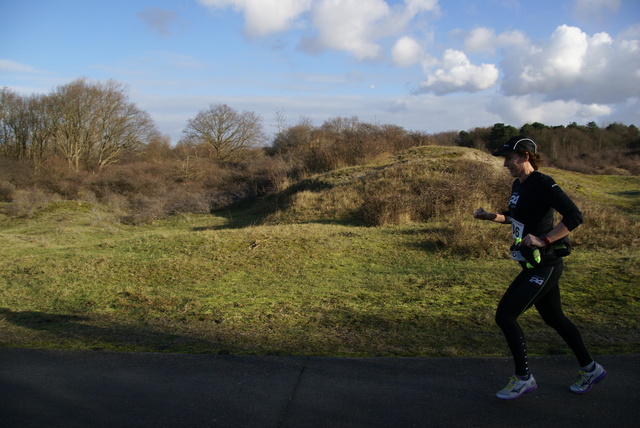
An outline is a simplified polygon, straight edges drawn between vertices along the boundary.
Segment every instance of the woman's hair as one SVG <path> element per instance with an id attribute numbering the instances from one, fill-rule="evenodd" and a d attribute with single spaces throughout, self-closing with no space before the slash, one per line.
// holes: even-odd
<path id="1" fill-rule="evenodd" d="M 534 152 L 522 149 L 517 149 L 516 152 L 517 153 L 523 156 L 526 154 L 530 155 L 529 156 L 529 161 L 532 166 L 534 170 L 538 170 L 543 161 L 542 156 L 538 153 L 534 153 Z"/>

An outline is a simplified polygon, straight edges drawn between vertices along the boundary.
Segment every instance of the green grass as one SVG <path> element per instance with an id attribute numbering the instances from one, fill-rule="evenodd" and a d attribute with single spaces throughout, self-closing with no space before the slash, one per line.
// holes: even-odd
<path id="1" fill-rule="evenodd" d="M 137 351 L 275 355 L 356 356 L 508 356 L 508 349 L 493 317 L 498 301 L 519 267 L 508 259 L 509 228 L 471 219 L 472 212 L 482 204 L 493 211 L 508 194 L 509 178 L 495 158 L 473 149 L 428 146 L 416 148 L 370 165 L 347 168 L 307 178 L 261 204 L 218 215 L 178 215 L 141 226 L 122 225 L 116 211 L 88 203 L 63 201 L 23 207 L 24 219 L 0 214 L 0 346 Z M 579 204 L 587 221 L 574 234 L 575 251 L 568 259 L 561 285 L 566 314 L 579 326 L 592 353 L 639 353 L 640 349 L 639 176 L 592 176 L 545 168 Z M 570 351 L 532 309 L 521 318 L 531 354 L 564 354 Z M 368 202 L 370 211 L 391 225 L 365 228 L 357 215 Z M 437 204 L 426 222 L 415 221 L 425 202 Z"/>
<path id="2" fill-rule="evenodd" d="M 496 249 L 495 256 L 478 258 L 463 257 L 440 250 L 432 241 L 443 224 L 433 223 L 370 228 L 334 223 L 314 223 L 236 227 L 252 221 L 235 212 L 230 219 L 207 215 L 177 216 L 145 226 L 122 226 L 110 214 L 88 204 L 65 202 L 47 208 L 29 219 L 14 219 L 0 214 L 0 346 L 135 351 L 338 356 L 459 356 L 508 355 L 505 343 L 492 319 L 497 301 L 519 268 L 504 256 L 504 249 Z M 566 313 L 577 323 L 593 353 L 640 353 L 640 272 L 637 248 L 577 250 L 569 257 L 562 287 Z M 568 353 L 562 341 L 532 311 L 522 318 L 532 354 Z M 479 233 L 495 233 L 496 226 L 483 222 L 472 223 Z"/>
<path id="3" fill-rule="evenodd" d="M 577 196 L 581 196 L 611 207 L 615 207 L 632 215 L 636 220 L 640 220 L 640 176 L 587 175 L 553 168 L 549 168 L 547 173 L 553 176 L 559 184 L 563 186 L 565 190 Z"/>

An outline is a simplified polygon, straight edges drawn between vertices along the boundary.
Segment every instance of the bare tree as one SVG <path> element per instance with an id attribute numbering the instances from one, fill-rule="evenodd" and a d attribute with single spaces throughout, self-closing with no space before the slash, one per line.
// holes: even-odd
<path id="1" fill-rule="evenodd" d="M 79 169 L 83 155 L 92 144 L 91 139 L 91 131 L 95 125 L 95 116 L 92 110 L 99 100 L 99 95 L 95 89 L 89 85 L 85 79 L 78 79 L 68 84 L 58 87 L 49 98 L 50 113 L 49 118 L 53 132 L 53 143 L 56 151 L 68 162 L 69 166 L 77 170 Z"/>
<path id="2" fill-rule="evenodd" d="M 50 132 L 46 118 L 45 101 L 45 96 L 40 95 L 22 96 L 4 87 L 0 92 L 0 154 L 17 159 L 32 160 L 36 167 L 45 155 Z"/>
<path id="3" fill-rule="evenodd" d="M 144 144 L 150 142 L 159 136 L 154 124 L 148 113 L 140 110 L 132 103 L 128 102 L 124 89 L 111 80 L 103 87 L 104 92 L 100 106 L 96 143 L 91 156 L 93 163 L 101 168 L 117 160 L 122 151 L 139 148 Z"/>
<path id="4" fill-rule="evenodd" d="M 262 125 L 262 119 L 256 113 L 247 111 L 240 113 L 225 104 L 212 104 L 206 109 L 199 112 L 194 118 L 189 120 L 183 132 L 187 140 L 200 144 L 205 144 L 210 147 L 212 157 L 218 160 L 229 160 L 245 149 L 258 146 L 267 140 Z"/>
<path id="5" fill-rule="evenodd" d="M 19 159 L 26 158 L 27 154 L 28 138 L 28 127 L 26 117 L 27 103 L 25 99 L 16 93 L 7 88 L 3 88 L 0 92 L 0 153 Z"/>
<path id="6" fill-rule="evenodd" d="M 56 151 L 60 153 L 75 170 L 83 166 L 90 169 L 103 167 L 118 160 L 118 156 L 126 149 L 136 149 L 158 135 L 153 122 L 147 113 L 140 110 L 128 100 L 125 87 L 114 81 L 103 83 L 90 83 L 85 79 L 78 79 L 68 84 L 58 87 L 49 98 L 49 116 Z"/>
<path id="7" fill-rule="evenodd" d="M 287 120 L 284 108 L 280 108 L 282 109 L 277 110 L 275 114 L 275 118 L 277 131 L 278 134 L 284 132 L 287 126 Z"/>
<path id="8" fill-rule="evenodd" d="M 349 118 L 343 117 L 334 117 L 329 119 L 324 122 L 321 128 L 327 131 L 331 132 L 335 134 L 342 134 L 346 132 L 352 132 L 356 131 L 361 123 L 357 116 L 353 116 Z"/>

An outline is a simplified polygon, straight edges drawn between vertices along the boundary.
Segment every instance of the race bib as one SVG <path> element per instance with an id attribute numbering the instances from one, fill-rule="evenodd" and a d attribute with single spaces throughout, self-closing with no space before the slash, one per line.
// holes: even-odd
<path id="1" fill-rule="evenodd" d="M 513 219 L 511 219 L 512 228 L 512 232 L 514 240 L 514 244 L 511 247 L 511 258 L 516 261 L 526 261 L 520 252 L 518 244 L 520 243 L 523 237 L 524 229 L 524 224 Z"/>
<path id="2" fill-rule="evenodd" d="M 524 228 L 525 226 L 524 224 L 513 219 L 511 220 L 513 237 L 516 242 L 516 244 L 519 244 L 520 240 L 522 240 L 524 232 Z"/>

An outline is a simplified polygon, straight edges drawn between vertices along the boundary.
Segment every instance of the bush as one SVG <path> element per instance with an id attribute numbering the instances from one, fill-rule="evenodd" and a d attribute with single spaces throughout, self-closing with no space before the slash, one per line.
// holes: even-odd
<path id="1" fill-rule="evenodd" d="M 121 217 L 121 223 L 126 224 L 135 225 L 148 224 L 156 220 L 161 219 L 166 217 L 165 204 L 164 198 L 160 197 L 149 197 L 142 195 L 138 195 L 128 199 L 127 214 Z"/>
<path id="2" fill-rule="evenodd" d="M 9 215 L 15 217 L 21 217 L 30 218 L 53 202 L 60 200 L 56 196 L 44 191 L 44 190 L 35 188 L 37 189 L 23 190 L 19 190 L 15 191 L 12 202 L 5 207 L 5 212 Z"/>
<path id="3" fill-rule="evenodd" d="M 10 202 L 13 200 L 13 196 L 16 189 L 15 185 L 9 182 L 5 181 L 0 181 L 0 202 Z"/>
<path id="4" fill-rule="evenodd" d="M 36 175 L 36 185 L 50 193 L 54 193 L 66 199 L 77 199 L 86 190 L 89 173 L 82 171 L 76 171 L 70 168 L 69 164 L 65 160 L 55 157 L 51 157 L 42 162 Z"/>
<path id="5" fill-rule="evenodd" d="M 365 223 L 372 226 L 376 226 L 405 223 L 416 220 L 416 208 L 414 203 L 409 198 L 402 195 L 372 195 L 364 199 L 357 216 Z"/>
<path id="6" fill-rule="evenodd" d="M 178 189 L 169 195 L 168 194 L 165 208 L 164 208 L 167 215 L 172 215 L 186 213 L 209 213 L 212 208 L 212 199 L 211 195 L 204 191 L 185 191 L 182 189 Z"/>
<path id="7" fill-rule="evenodd" d="M 398 224 L 414 221 L 442 220 L 452 216 L 464 216 L 473 207 L 483 206 L 501 208 L 505 205 L 510 180 L 490 165 L 463 159 L 459 159 L 451 162 L 430 164 L 417 163 L 388 169 L 382 173 L 378 179 L 373 179 L 363 187 L 363 202 L 358 214 L 360 220 L 371 225 Z"/>
<path id="8" fill-rule="evenodd" d="M 23 160 L 17 160 L 6 157 L 0 156 L 0 183 L 4 182 L 7 187 L 15 186 L 15 189 L 23 189 L 32 188 L 34 185 L 34 173 L 33 175 L 34 166 L 31 162 Z"/>
<path id="9" fill-rule="evenodd" d="M 166 172 L 160 165 L 149 163 L 129 163 L 131 164 L 113 165 L 106 168 L 92 179 L 89 185 L 91 190 L 100 200 L 107 195 L 113 193 L 131 197 L 138 195 L 142 195 L 148 197 L 161 195 L 166 193 Z"/>

